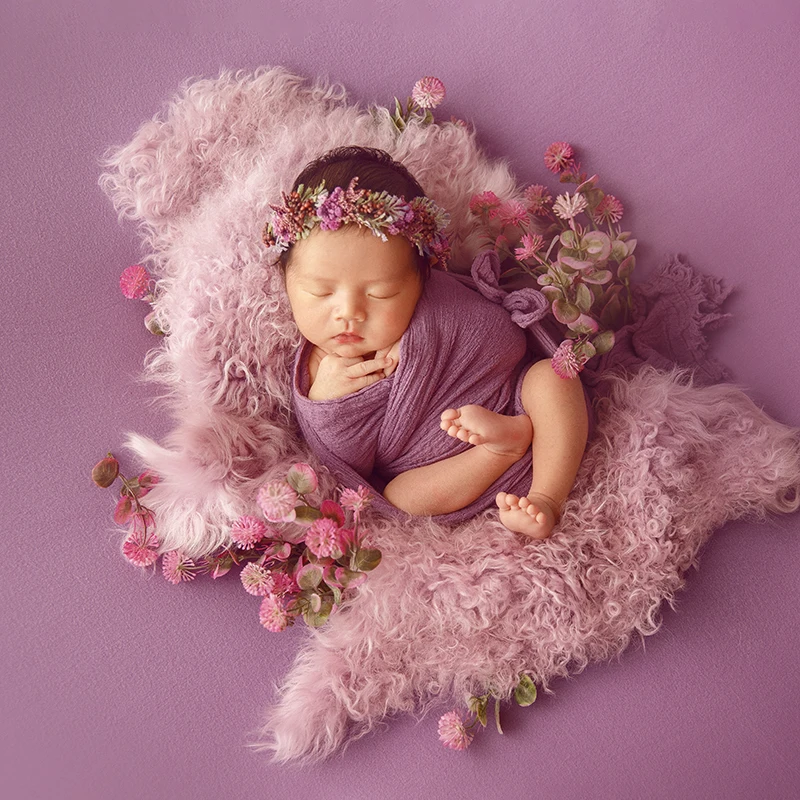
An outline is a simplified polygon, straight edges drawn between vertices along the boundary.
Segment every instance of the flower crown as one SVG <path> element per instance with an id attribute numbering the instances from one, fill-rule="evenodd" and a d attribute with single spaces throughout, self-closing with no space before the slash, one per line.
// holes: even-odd
<path id="1" fill-rule="evenodd" d="M 271 221 L 266 224 L 262 237 L 267 247 L 277 247 L 280 253 L 299 240 L 306 238 L 317 224 L 324 230 L 337 230 L 344 224 L 355 223 L 369 229 L 386 242 L 387 234 L 404 236 L 415 246 L 420 254 L 429 258 L 432 264 L 446 270 L 450 253 L 449 240 L 443 232 L 449 221 L 448 215 L 428 197 L 415 197 L 409 203 L 401 196 L 355 188 L 359 177 L 354 177 L 347 188 L 336 187 L 330 192 L 325 189 L 324 179 L 316 188 L 306 187 L 302 184 L 288 195 L 282 193 L 284 204 L 280 206 L 269 204 L 273 212 Z"/>

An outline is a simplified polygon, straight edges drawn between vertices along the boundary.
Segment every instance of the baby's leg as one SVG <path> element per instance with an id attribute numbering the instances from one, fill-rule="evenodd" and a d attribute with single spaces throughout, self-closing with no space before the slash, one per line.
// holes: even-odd
<path id="1" fill-rule="evenodd" d="M 555 374 L 548 358 L 534 364 L 528 371 L 523 381 L 521 399 L 533 427 L 532 455 L 533 467 L 533 482 L 526 498 L 502 492 L 497 495 L 496 501 L 500 511 L 500 520 L 509 529 L 538 539 L 547 537 L 560 516 L 560 511 L 571 490 L 584 453 L 588 434 L 588 417 L 582 384 L 579 378 L 563 379 Z"/>

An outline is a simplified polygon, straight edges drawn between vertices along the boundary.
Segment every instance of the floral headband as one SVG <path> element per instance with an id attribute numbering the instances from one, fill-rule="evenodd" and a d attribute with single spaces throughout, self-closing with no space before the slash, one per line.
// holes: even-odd
<path id="1" fill-rule="evenodd" d="M 274 213 L 264 229 L 262 238 L 267 247 L 277 247 L 280 253 L 299 240 L 306 238 L 317 224 L 324 230 L 337 230 L 344 224 L 355 223 L 369 229 L 386 242 L 387 234 L 404 236 L 415 246 L 420 254 L 428 257 L 432 265 L 436 264 L 446 270 L 450 253 L 449 241 L 443 232 L 449 221 L 447 214 L 428 197 L 417 197 L 408 202 L 401 196 L 355 188 L 359 178 L 354 177 L 346 190 L 338 186 L 329 193 L 324 187 L 324 179 L 315 189 L 301 185 L 288 195 L 282 192 L 283 206 L 269 205 Z"/>

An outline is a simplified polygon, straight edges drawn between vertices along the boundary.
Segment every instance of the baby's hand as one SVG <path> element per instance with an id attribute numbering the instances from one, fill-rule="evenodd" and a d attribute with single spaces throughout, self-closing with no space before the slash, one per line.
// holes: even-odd
<path id="1" fill-rule="evenodd" d="M 391 360 L 390 364 L 384 371 L 386 378 L 393 373 L 399 364 L 400 350 L 400 339 L 397 342 L 376 352 L 375 357 L 376 359 L 383 358 L 388 356 Z"/>
<path id="2" fill-rule="evenodd" d="M 346 358 L 333 354 L 326 354 L 319 362 L 315 379 L 309 390 L 308 397 L 312 400 L 328 400 L 351 394 L 386 377 L 386 370 L 394 364 L 389 357 L 379 357 L 376 352 L 376 357 L 366 361 L 362 357 Z"/>

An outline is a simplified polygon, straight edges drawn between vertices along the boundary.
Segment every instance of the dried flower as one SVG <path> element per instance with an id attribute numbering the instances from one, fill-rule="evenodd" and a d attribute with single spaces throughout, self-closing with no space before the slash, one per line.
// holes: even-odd
<path id="1" fill-rule="evenodd" d="M 595 209 L 593 216 L 595 223 L 600 224 L 604 222 L 611 224 L 617 223 L 621 218 L 623 214 L 623 205 L 617 198 L 612 195 L 605 195 Z"/>
<path id="2" fill-rule="evenodd" d="M 275 583 L 272 573 L 255 563 L 248 563 L 242 570 L 240 577 L 243 586 L 248 593 L 258 596 L 263 596 L 272 593 L 274 588 Z"/>
<path id="3" fill-rule="evenodd" d="M 524 195 L 528 203 L 528 212 L 536 216 L 542 216 L 546 215 L 547 205 L 552 201 L 552 197 L 545 186 L 536 184 L 528 186 L 524 191 Z"/>
<path id="4" fill-rule="evenodd" d="M 553 205 L 553 210 L 556 215 L 563 219 L 570 220 L 586 209 L 588 203 L 585 196 L 581 194 L 576 194 L 571 197 L 568 193 L 563 195 L 559 195 Z"/>
<path id="5" fill-rule="evenodd" d="M 124 542 L 122 550 L 125 557 L 136 566 L 145 567 L 149 566 L 155 562 L 159 557 L 158 550 L 158 539 L 154 531 L 147 534 L 146 530 L 143 531 L 135 529 L 129 535 Z"/>
<path id="6" fill-rule="evenodd" d="M 587 359 L 584 355 L 578 356 L 574 351 L 574 341 L 566 338 L 559 346 L 551 358 L 551 365 L 555 373 L 560 377 L 564 379 L 570 379 L 575 377 L 582 369 Z"/>
<path id="7" fill-rule="evenodd" d="M 469 202 L 469 208 L 472 213 L 478 215 L 487 212 L 492 216 L 494 211 L 499 208 L 502 202 L 493 191 L 486 191 L 480 194 L 476 194 L 472 196 Z"/>
<path id="8" fill-rule="evenodd" d="M 299 588 L 294 578 L 282 571 L 275 571 L 270 573 L 273 583 L 272 594 L 277 597 L 283 597 L 288 594 L 292 594 L 297 592 Z"/>
<path id="9" fill-rule="evenodd" d="M 473 739 L 472 735 L 468 733 L 465 727 L 464 722 L 457 711 L 451 711 L 439 717 L 438 728 L 439 738 L 443 745 L 455 750 L 464 750 L 469 746 Z"/>
<path id="10" fill-rule="evenodd" d="M 502 204 L 497 211 L 497 215 L 502 225 L 505 226 L 515 225 L 522 228 L 528 221 L 528 212 L 526 207 L 521 201 L 513 200 Z"/>
<path id="11" fill-rule="evenodd" d="M 422 108 L 431 109 L 437 107 L 443 100 L 445 96 L 445 87 L 441 80 L 435 77 L 429 76 L 421 79 L 416 82 L 412 90 L 412 98 L 414 102 Z"/>
<path id="12" fill-rule="evenodd" d="M 148 289 L 151 277 L 147 270 L 142 265 L 133 265 L 125 269 L 120 276 L 120 288 L 125 297 L 129 299 L 141 299 L 148 293 Z"/>
<path id="13" fill-rule="evenodd" d="M 231 537 L 235 543 L 243 549 L 249 549 L 255 546 L 268 532 L 268 528 L 262 521 L 255 517 L 248 515 L 241 515 L 234 523 L 230 532 Z"/>
<path id="14" fill-rule="evenodd" d="M 515 249 L 514 253 L 517 259 L 522 260 L 533 258 L 538 251 L 543 247 L 543 239 L 541 235 L 523 234 L 521 242 L 522 246 Z"/>
<path id="15" fill-rule="evenodd" d="M 371 501 L 369 488 L 359 484 L 358 490 L 354 490 L 347 488 L 343 488 L 340 492 L 340 502 L 342 507 L 351 511 L 358 517 Z"/>
<path id="16" fill-rule="evenodd" d="M 271 522 L 290 522 L 296 518 L 295 506 L 298 499 L 297 493 L 291 488 L 287 482 L 282 481 L 272 481 L 264 485 L 258 492 L 256 502 L 262 510 L 267 520 Z"/>
<path id="17" fill-rule="evenodd" d="M 291 619 L 285 608 L 283 601 L 273 595 L 266 595 L 261 604 L 259 614 L 260 622 L 266 629 L 272 632 L 280 632 L 286 629 L 290 623 Z"/>
<path id="18" fill-rule="evenodd" d="M 164 554 L 162 560 L 162 573 L 167 580 L 173 584 L 178 584 L 182 581 L 192 581 L 195 577 L 195 570 L 198 569 L 190 558 L 186 557 L 178 550 L 173 550 Z"/>
<path id="19" fill-rule="evenodd" d="M 339 557 L 342 553 L 339 532 L 339 526 L 336 521 L 328 517 L 323 517 L 313 522 L 305 536 L 305 542 L 308 548 L 315 556 L 324 558 L 329 557 Z"/>
<path id="20" fill-rule="evenodd" d="M 545 165 L 551 172 L 558 173 L 574 166 L 573 158 L 574 152 L 570 144 L 563 142 L 554 142 L 545 150 L 544 161 Z"/>

